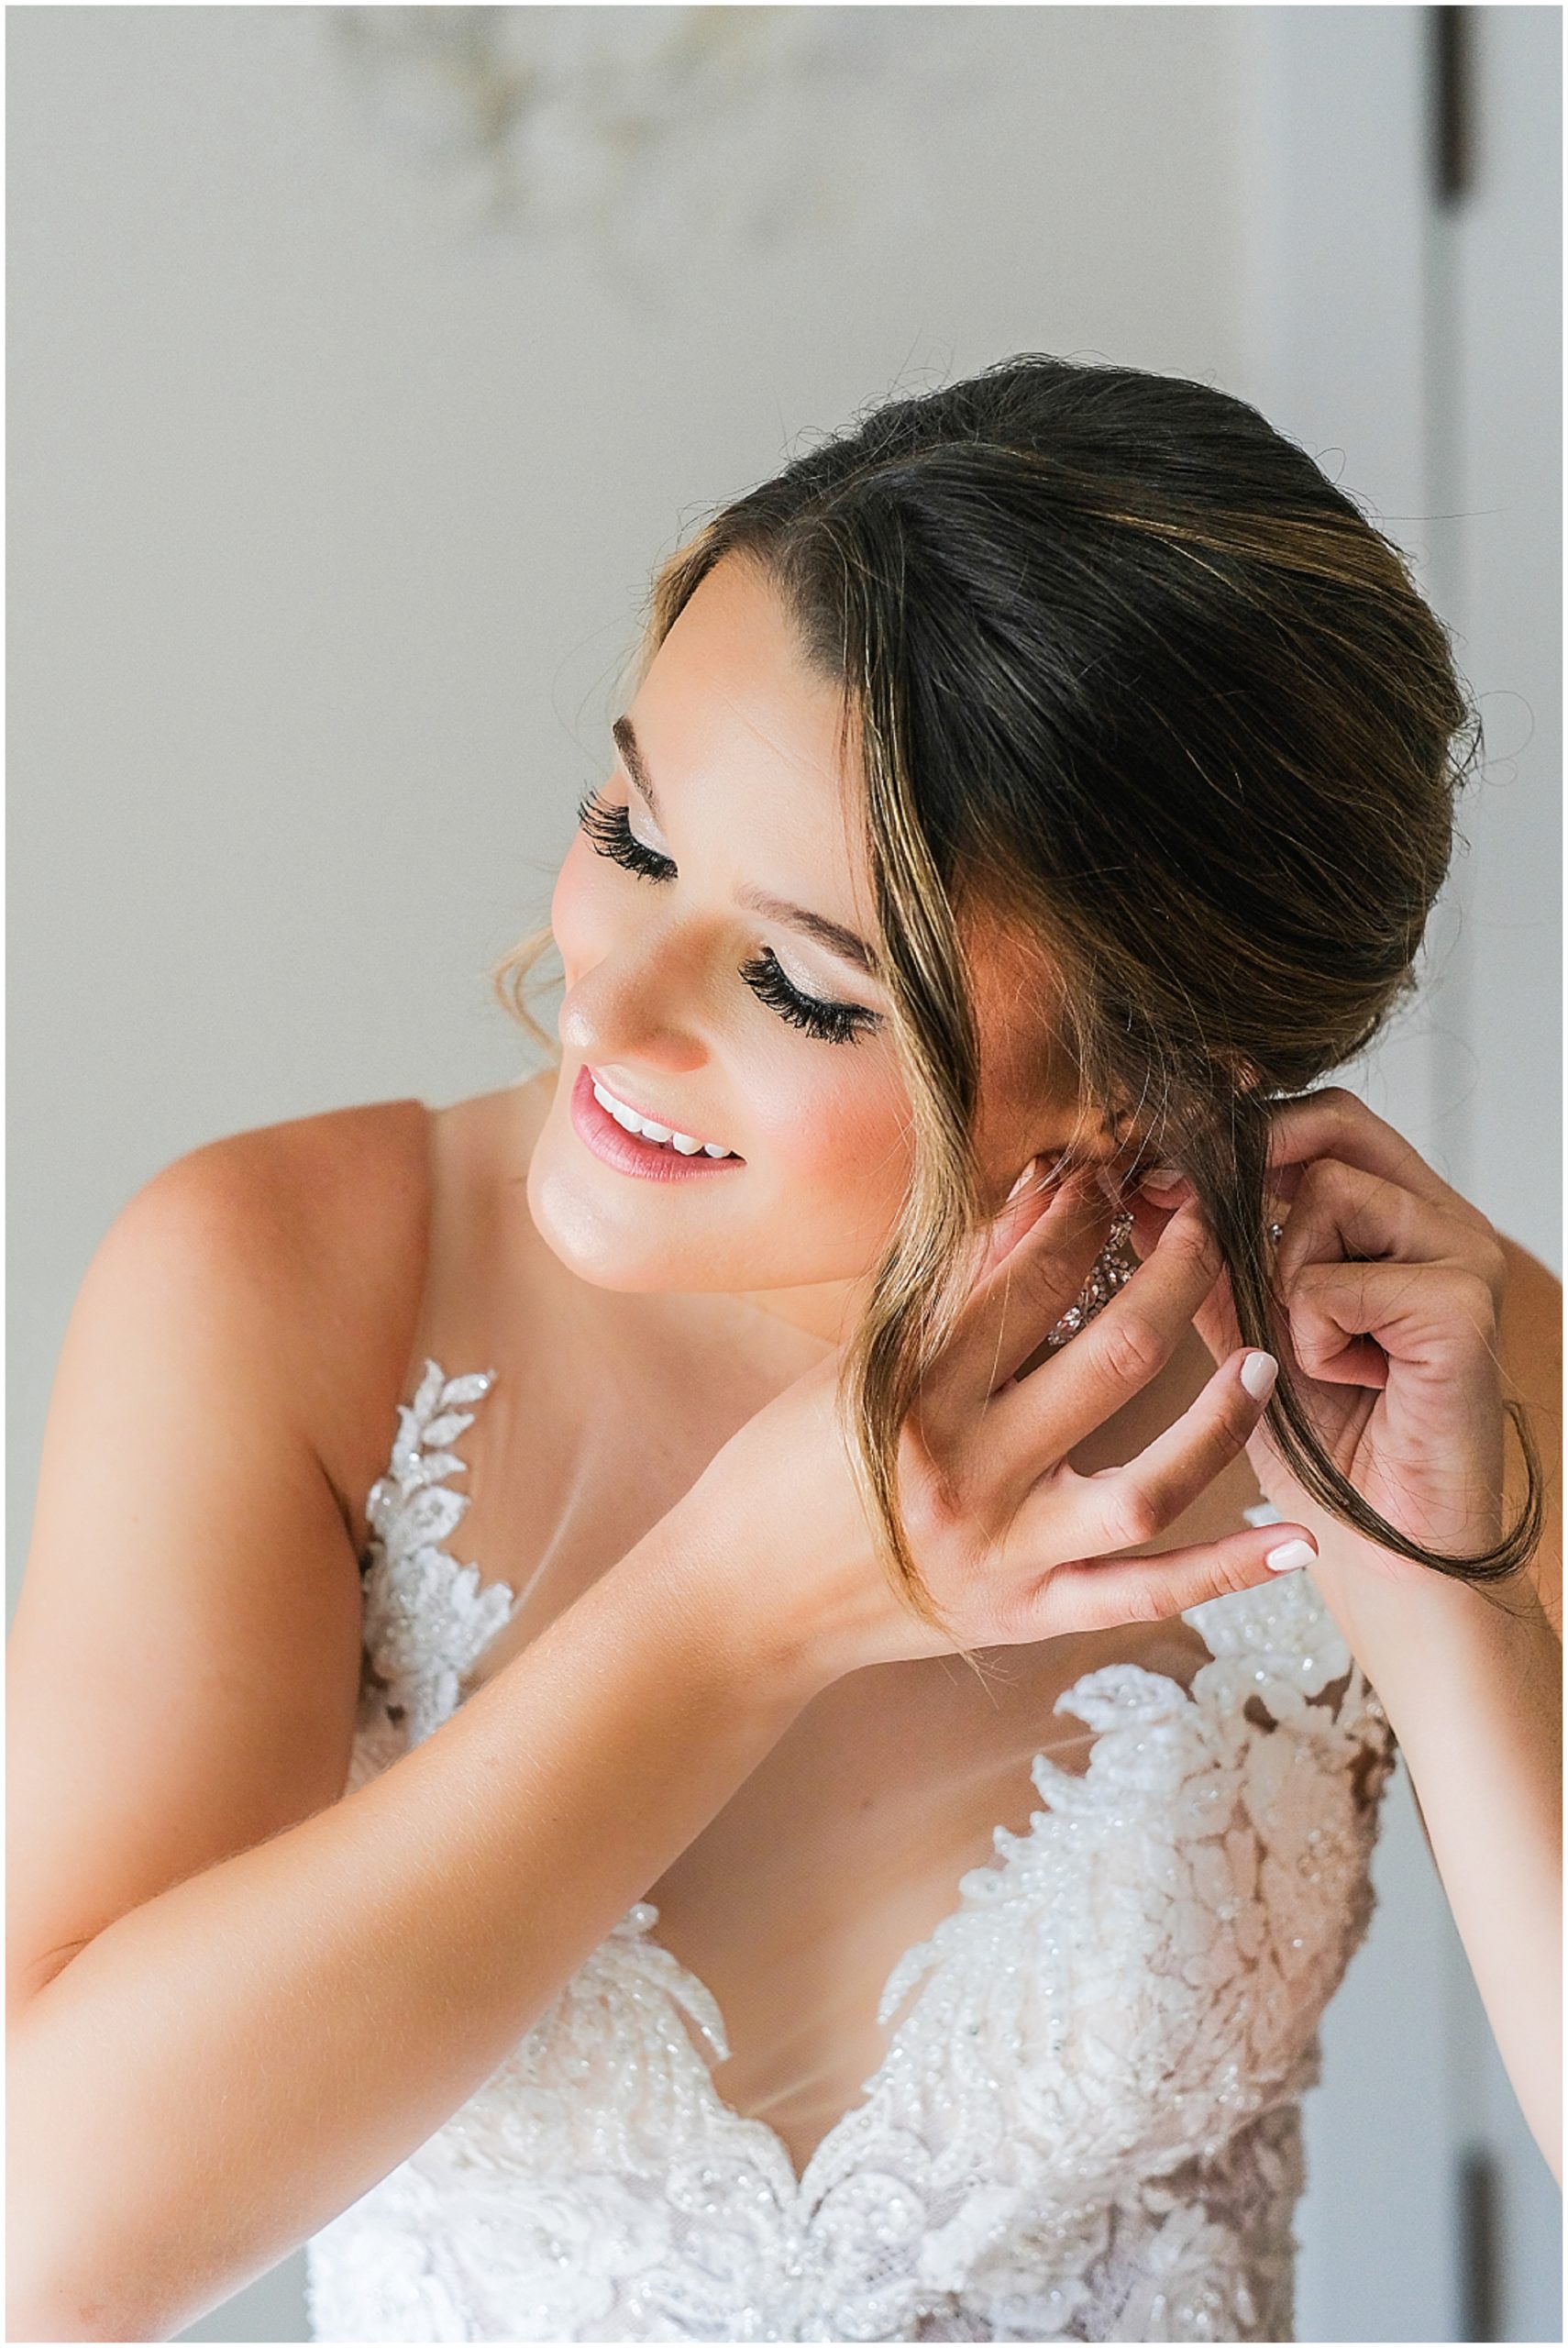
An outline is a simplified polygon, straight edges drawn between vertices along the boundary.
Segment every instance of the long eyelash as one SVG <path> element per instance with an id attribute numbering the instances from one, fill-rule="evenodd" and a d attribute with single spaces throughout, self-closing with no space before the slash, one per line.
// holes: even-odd
<path id="1" fill-rule="evenodd" d="M 881 1024 L 880 1015 L 864 1006 L 838 1003 L 804 994 L 789 980 L 769 947 L 763 947 L 758 955 L 740 968 L 739 974 L 755 993 L 787 1021 L 825 1042 L 845 1043 Z M 578 821 L 598 851 L 636 874 L 656 881 L 675 877 L 674 862 L 646 847 L 630 833 L 628 807 L 605 805 L 591 791 L 578 803 Z"/>
<path id="2" fill-rule="evenodd" d="M 674 877 L 676 869 L 671 861 L 637 840 L 629 830 L 629 809 L 624 805 L 611 807 L 601 803 L 596 792 L 587 792 L 578 805 L 578 821 L 599 851 L 628 869 L 654 880 Z"/>
<path id="3" fill-rule="evenodd" d="M 827 1042 L 851 1042 L 858 1033 L 879 1024 L 879 1015 L 861 1006 L 831 1002 L 801 993 L 786 977 L 770 948 L 763 947 L 757 957 L 740 967 L 740 975 L 758 996 L 789 1021 Z"/>

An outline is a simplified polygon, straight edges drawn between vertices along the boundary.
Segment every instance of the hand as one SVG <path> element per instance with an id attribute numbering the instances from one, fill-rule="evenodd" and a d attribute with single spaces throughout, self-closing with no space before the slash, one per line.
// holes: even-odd
<path id="1" fill-rule="evenodd" d="M 1409 1143 L 1349 1091 L 1331 1086 L 1280 1109 L 1274 1121 L 1269 1155 L 1275 1218 L 1283 1223 L 1274 1276 L 1289 1324 L 1279 1351 L 1329 1456 L 1366 1501 L 1399 1532 L 1442 1555 L 1478 1555 L 1502 1538 L 1506 1429 L 1497 1331 L 1507 1266 L 1491 1223 L 1430 1168 Z M 1262 1490 L 1275 1507 L 1309 1526 L 1329 1566 L 1345 1561 L 1403 1581 L 1429 1570 L 1332 1520 L 1297 1482 L 1261 1422 L 1246 1446 Z M 1220 1279 L 1194 1318 L 1213 1358 L 1226 1358 L 1239 1340 L 1228 1282 Z M 1187 1186 L 1183 1184 L 1134 1206 L 1134 1246 L 1153 1246 Z"/>
<path id="2" fill-rule="evenodd" d="M 854 1478 L 834 1407 L 842 1356 L 834 1351 L 757 1412 L 716 1455 L 679 1506 L 695 1512 L 696 1553 L 723 1581 L 725 1605 L 751 1609 L 766 1646 L 802 1650 L 823 1683 L 865 1665 L 1049 1638 L 1165 1617 L 1212 1597 L 1270 1579 L 1265 1556 L 1306 1533 L 1298 1523 L 1274 1524 L 1144 1557 L 1110 1555 L 1154 1541 L 1248 1444 L 1272 1384 L 1273 1357 L 1236 1350 L 1176 1421 L 1127 1464 L 1081 1474 L 1067 1455 L 1143 1389 L 1170 1357 L 1219 1276 L 1218 1257 L 1193 1205 L 1174 1213 L 1131 1281 L 1078 1335 L 1024 1377 L 1015 1376 L 1078 1292 L 1108 1233 L 1111 1212 L 1091 1178 L 1077 1173 L 1047 1202 L 1040 1191 L 1010 1202 L 985 1241 L 955 1331 L 923 1384 L 900 1433 L 897 1487 L 910 1549 L 953 1635 L 931 1628 L 889 1584 Z M 1270 1373 L 1252 1392 L 1241 1379 L 1248 1361 Z"/>

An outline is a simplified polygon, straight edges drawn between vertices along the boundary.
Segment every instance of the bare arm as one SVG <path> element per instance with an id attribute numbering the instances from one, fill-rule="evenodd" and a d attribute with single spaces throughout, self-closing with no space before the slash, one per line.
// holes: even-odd
<path id="1" fill-rule="evenodd" d="M 1540 1546 L 1503 1603 L 1452 1579 L 1425 1573 L 1397 1588 L 1364 1574 L 1327 1585 L 1334 1612 L 1385 1705 L 1408 1767 L 1419 1812 L 1505 2066 L 1527 2121 L 1555 2176 L 1561 2177 L 1562 1845 L 1561 1492 L 1561 1284 L 1513 1242 L 1504 1242 L 1511 1273 L 1500 1324 L 1501 1353 L 1509 1388 L 1528 1412 L 1549 1483 L 1546 1523 Z M 1508 1520 L 1524 1498 L 1519 1456 L 1510 1443 Z"/>
<path id="2" fill-rule="evenodd" d="M 1273 1111 L 1268 1158 L 1284 1223 L 1272 1272 L 1295 1389 L 1340 1469 L 1396 1531 L 1455 1557 L 1485 1554 L 1518 1522 L 1527 1482 L 1523 1453 L 1508 1433 L 1505 1404 L 1516 1401 L 1542 1460 L 1546 1498 L 1536 1550 L 1503 1582 L 1478 1586 L 1431 1569 L 1368 1540 L 1310 1501 L 1266 1432 L 1253 1453 L 1262 1488 L 1276 1507 L 1300 1510 L 1318 1538 L 1315 1580 L 1351 1650 L 1380 1697 L 1408 1766 L 1424 1827 L 1496 2043 L 1527 2121 L 1553 2173 L 1561 2177 L 1562 1732 L 1561 1559 L 1562 1284 L 1432 1168 L 1406 1138 L 1344 1087 L 1330 1086 Z M 1215 1358 L 1234 1337 L 1230 1292 L 1217 1285 L 1195 1318 Z"/>
<path id="3" fill-rule="evenodd" d="M 706 1824 L 787 1727 L 804 1699 L 695 1621 L 682 1596 L 678 1526 L 670 1518 L 420 1745 L 341 1802 L 153 1899 L 105 1929 L 26 2006 L 10 2029 L 12 2337 L 64 2339 L 167 2338 L 287 2254 L 423 2142 L 473 2091 L 630 1905 Z"/>
<path id="4" fill-rule="evenodd" d="M 290 1178 L 271 1222 L 207 1159 L 155 1185 L 85 1282 L 55 1386 L 28 1580 L 12 1644 L 12 2327 L 21 2337 L 166 2338 L 321 2228 L 457 2110 L 637 1898 L 718 1811 L 821 1687 L 863 1666 L 1144 1619 L 1266 1580 L 1275 1526 L 1123 1559 L 1102 1552 L 1159 1533 L 1242 1450 L 1264 1406 L 1238 1353 L 1155 1443 L 1109 1477 L 1078 1475 L 1067 1455 L 1167 1360 L 1216 1270 L 1194 1216 L 1177 1214 L 1136 1280 L 1071 1351 L 1018 1385 L 1012 1373 L 1080 1288 L 1109 1213 L 1084 1185 L 1019 1203 L 939 1368 L 903 1496 L 936 1600 L 958 1617 L 954 1636 L 919 1621 L 887 1582 L 835 1422 L 835 1359 L 827 1357 L 745 1423 L 673 1511 L 442 1728 L 343 1800 L 358 1678 L 360 1591 L 341 1495 L 313 1445 L 337 1408 L 317 1364 L 359 1357 L 349 1263 L 399 1260 L 376 1218 L 377 1151 L 351 1180 Z"/>
<path id="5" fill-rule="evenodd" d="M 254 1284 L 234 1237 L 235 1207 L 184 1160 L 112 1234 L 83 1290 L 57 1379 L 28 1583 L 10 1648 L 12 1882 L 9 2009 L 9 2337 L 41 2339 L 167 2339 L 299 2244 L 408 2154 L 465 2100 L 632 1903 L 722 1807 L 816 1689 L 809 1665 L 710 1619 L 696 1593 L 702 1530 L 678 1509 L 427 1740 L 341 1800 L 358 1676 L 359 1583 L 352 1542 L 326 1480 L 286 1406 L 286 1321 L 270 1322 L 288 1235 L 264 1241 L 269 1280 Z"/>

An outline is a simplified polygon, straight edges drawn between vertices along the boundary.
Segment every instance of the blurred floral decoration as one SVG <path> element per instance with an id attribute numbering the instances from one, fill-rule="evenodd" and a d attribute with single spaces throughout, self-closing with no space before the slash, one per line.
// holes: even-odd
<path id="1" fill-rule="evenodd" d="M 594 231 L 609 256 L 648 260 L 722 232 L 763 248 L 803 228 L 843 231 L 879 192 L 856 153 L 856 125 L 879 98 L 896 98 L 917 138 L 922 105 L 950 109 L 965 87 L 964 22 L 987 9 L 823 6 L 334 6 L 325 12 L 377 129 L 403 153 L 455 181 L 469 216 L 498 230 Z"/>

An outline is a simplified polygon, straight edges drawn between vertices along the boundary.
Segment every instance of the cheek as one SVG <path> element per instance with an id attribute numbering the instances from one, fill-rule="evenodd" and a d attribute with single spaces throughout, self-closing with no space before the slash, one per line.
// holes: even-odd
<path id="1" fill-rule="evenodd" d="M 837 1047 L 801 1036 L 757 1005 L 737 980 L 705 1024 L 706 1037 L 722 1064 L 723 1091 L 734 1106 L 734 1128 L 752 1163 L 745 1193 L 751 1217 L 767 1225 L 783 1254 L 814 1256 L 820 1246 L 835 1260 L 847 1244 L 847 1264 L 858 1270 L 856 1251 L 878 1246 L 905 1195 L 912 1159 L 906 1091 L 891 1047 L 879 1037 Z M 551 898 L 550 923 L 569 988 L 624 944 L 624 905 L 613 873 L 580 835 L 563 859 Z"/>
<path id="2" fill-rule="evenodd" d="M 883 1225 L 905 1193 L 912 1158 L 907 1094 L 890 1047 L 877 1039 L 839 1047 L 786 1036 L 750 1090 L 745 1124 L 756 1138 L 757 1163 L 768 1168 L 780 1215 L 830 1213 Z"/>
<path id="3" fill-rule="evenodd" d="M 612 896 L 604 885 L 603 860 L 596 855 L 580 833 L 563 860 L 551 898 L 550 925 L 569 983 L 577 969 L 598 958 L 609 947 Z"/>

